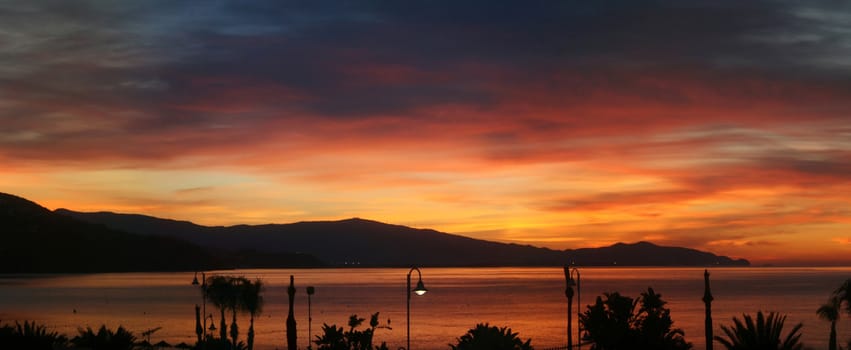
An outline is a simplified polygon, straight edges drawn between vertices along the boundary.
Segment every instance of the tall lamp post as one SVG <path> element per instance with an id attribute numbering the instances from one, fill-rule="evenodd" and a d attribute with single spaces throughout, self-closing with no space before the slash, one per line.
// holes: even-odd
<path id="1" fill-rule="evenodd" d="M 574 294 L 574 286 L 576 287 L 577 305 L 577 323 L 579 319 L 581 292 L 581 282 L 580 273 L 577 268 L 568 266 L 563 266 L 566 284 L 565 294 L 567 298 L 568 307 L 567 310 L 567 332 L 568 350 L 572 350 L 573 346 L 572 331 L 572 301 Z M 577 328 L 577 343 L 580 348 L 581 346 L 581 324 Z"/>
<path id="2" fill-rule="evenodd" d="M 412 267 L 407 274 L 407 285 L 406 289 L 407 305 L 407 346 L 406 350 L 410 350 L 410 314 L 411 296 L 411 292 L 412 292 L 420 296 L 424 295 L 428 290 L 424 286 L 422 280 L 421 271 L 416 267 Z M 418 275 L 418 281 L 415 288 L 411 290 L 411 275 L 413 271 L 417 271 Z"/>
<path id="3" fill-rule="evenodd" d="M 207 288 L 205 272 L 201 272 L 202 276 L 201 288 L 202 292 L 202 303 L 203 307 L 202 314 L 207 316 L 206 309 L 206 302 Z M 197 277 L 197 271 L 196 271 L 191 284 L 195 286 L 200 285 Z M 203 329 L 207 329 L 207 317 L 205 317 L 203 321 Z M 212 320 L 211 318 L 211 322 L 213 322 Z"/>
<path id="4" fill-rule="evenodd" d="M 312 324 L 311 301 L 311 297 L 315 292 L 315 288 L 312 286 L 307 286 L 306 290 L 308 297 L 308 314 L 309 318 L 308 331 L 308 349 L 312 349 L 312 344 L 311 346 L 312 338 Z"/>
<path id="5" fill-rule="evenodd" d="M 296 323 L 294 315 L 294 298 L 296 291 L 294 284 L 294 276 L 290 274 L 290 284 L 287 290 L 288 294 L 289 305 L 289 309 L 287 318 L 286 323 L 286 334 L 287 340 L 288 350 L 297 350 L 297 336 Z"/>
<path id="6" fill-rule="evenodd" d="M 711 303 L 714 299 L 711 293 L 710 286 L 709 274 L 708 269 L 705 269 L 704 276 L 705 284 L 705 288 L 704 295 L 702 299 L 705 304 L 705 344 L 706 350 L 713 350 L 713 324 L 711 314 Z"/>

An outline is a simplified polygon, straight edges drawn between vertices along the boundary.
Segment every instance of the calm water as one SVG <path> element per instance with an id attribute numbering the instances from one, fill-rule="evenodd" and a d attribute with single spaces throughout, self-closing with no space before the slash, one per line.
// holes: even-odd
<path id="1" fill-rule="evenodd" d="M 151 337 L 152 342 L 194 343 L 194 304 L 201 303 L 200 288 L 190 285 L 193 273 L 125 273 L 117 274 L 30 276 L 0 276 L 0 321 L 36 320 L 68 335 L 73 335 L 78 327 L 106 325 L 112 328 L 122 325 L 138 334 L 148 329 L 163 327 Z M 557 346 L 566 342 L 566 303 L 562 268 L 426 268 L 421 270 L 429 294 L 412 297 L 412 349 L 444 349 L 478 322 L 510 327 L 523 338 L 532 338 L 532 345 L 538 348 Z M 405 345 L 405 277 L 408 269 L 318 269 L 286 270 L 226 270 L 220 273 L 263 278 L 267 285 L 265 310 L 255 324 L 257 349 L 285 348 L 286 290 L 290 274 L 294 275 L 298 292 L 295 305 L 300 347 L 307 347 L 308 325 L 306 285 L 315 286 L 316 294 L 312 296 L 313 334 L 317 335 L 323 322 L 344 326 L 352 313 L 367 318 L 371 313 L 380 312 L 382 321 L 390 320 L 391 329 L 379 329 L 375 340 L 387 342 L 392 349 Z M 809 348 L 826 348 L 829 324 L 816 318 L 815 310 L 842 281 L 851 277 L 851 268 L 712 268 L 713 316 L 718 334 L 718 324 L 729 324 L 731 317 L 760 310 L 788 313 L 787 326 L 803 321 L 803 340 Z M 676 326 L 685 329 L 687 340 L 693 342 L 696 349 L 703 349 L 703 268 L 585 268 L 581 270 L 582 304 L 590 304 L 600 293 L 615 291 L 634 297 L 650 285 L 667 300 Z M 840 341 L 851 335 L 849 322 L 846 317 L 839 325 Z M 243 340 L 248 328 L 248 318 L 244 316 L 238 319 Z M 212 306 L 207 305 L 207 313 L 216 313 Z"/>

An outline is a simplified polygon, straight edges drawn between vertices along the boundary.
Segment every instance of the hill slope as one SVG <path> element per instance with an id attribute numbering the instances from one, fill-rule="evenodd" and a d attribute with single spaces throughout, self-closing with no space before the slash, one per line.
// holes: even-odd
<path id="1" fill-rule="evenodd" d="M 0 193 L 0 238 L 3 243 L 0 247 L 0 272 L 90 272 L 190 270 L 209 265 L 217 265 L 217 259 L 198 246 L 174 238 L 149 235 L 128 234 L 97 224 L 86 222 L 55 213 L 23 198 Z"/>
<path id="2" fill-rule="evenodd" d="M 180 238 L 207 247 L 219 249 L 227 248 L 252 249 L 267 253 L 290 251 L 308 253 L 333 266 L 358 265 L 367 266 L 559 266 L 571 262 L 584 266 L 709 266 L 713 265 L 734 266 L 747 266 L 748 262 L 686 248 L 657 246 L 651 243 L 619 244 L 608 247 L 559 251 L 550 249 L 485 241 L 424 229 L 418 229 L 360 219 L 350 219 L 338 221 L 304 222 L 290 224 L 248 225 L 208 227 L 187 222 L 163 219 L 148 216 L 102 212 L 96 213 L 81 213 L 60 209 L 56 212 L 90 222 L 100 223 L 114 228 L 141 234 L 160 234 Z"/>

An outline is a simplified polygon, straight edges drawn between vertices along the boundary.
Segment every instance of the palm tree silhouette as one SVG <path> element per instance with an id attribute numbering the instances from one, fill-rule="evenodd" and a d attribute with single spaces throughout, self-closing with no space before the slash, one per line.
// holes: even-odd
<path id="1" fill-rule="evenodd" d="M 238 344 L 239 329 L 237 323 L 237 312 L 244 309 L 243 294 L 245 285 L 251 282 L 243 277 L 230 277 L 230 286 L 227 290 L 228 302 L 228 307 L 231 311 L 232 315 L 230 334 L 234 345 Z"/>
<path id="2" fill-rule="evenodd" d="M 0 327 L 0 348 L 7 349 L 26 349 L 41 350 L 64 349 L 68 341 L 67 337 L 54 331 L 49 331 L 46 326 L 33 322 L 25 321 L 23 325 L 16 321 L 14 326 L 7 324 Z"/>
<path id="3" fill-rule="evenodd" d="M 838 299 L 840 304 L 845 302 L 846 312 L 851 314 L 851 279 L 847 279 L 841 286 L 834 291 L 833 296 Z"/>
<path id="4" fill-rule="evenodd" d="M 221 339 L 227 339 L 227 326 L 225 316 L 227 310 L 230 304 L 230 296 L 233 288 L 231 282 L 231 278 L 224 276 L 208 276 L 206 297 L 209 302 L 219 309 L 221 315 L 220 326 L 219 330 Z"/>
<path id="5" fill-rule="evenodd" d="M 804 324 L 800 323 L 793 327 L 785 339 L 781 343 L 781 334 L 786 318 L 785 314 L 782 316 L 771 311 L 766 318 L 760 310 L 755 323 L 751 316 L 747 314 L 743 314 L 744 322 L 735 317 L 733 318 L 734 326 L 730 327 L 722 325 L 721 328 L 727 337 L 727 339 L 715 335 L 715 339 L 729 350 L 800 350 L 804 347 L 800 340 L 801 335 L 800 330 Z"/>
<path id="6" fill-rule="evenodd" d="M 818 316 L 822 319 L 831 322 L 829 345 L 829 350 L 837 350 L 837 338 L 836 325 L 840 315 L 840 299 L 836 296 L 832 296 L 829 301 L 822 305 L 817 311 Z"/>
<path id="7" fill-rule="evenodd" d="M 844 303 L 846 312 L 851 316 L 851 279 L 848 279 L 841 284 L 833 293 L 831 298 L 836 300 L 837 306 L 836 304 L 837 312 L 841 311 L 840 310 L 843 303 Z M 849 339 L 847 347 L 851 350 L 851 339 Z"/>
<path id="8" fill-rule="evenodd" d="M 532 346 L 530 345 L 531 339 L 524 341 L 515 333 L 510 328 L 504 327 L 500 328 L 486 324 L 477 324 L 475 328 L 471 329 L 461 337 L 457 339 L 457 345 L 449 344 L 452 350 L 531 350 Z"/>
<path id="9" fill-rule="evenodd" d="M 248 340 L 247 342 L 248 350 L 252 350 L 254 342 L 254 320 L 262 311 L 264 303 L 264 300 L 261 293 L 264 285 L 262 280 L 258 278 L 253 281 L 246 280 L 242 285 L 241 301 L 243 305 L 244 310 L 248 312 L 250 316 L 250 324 L 248 332 Z"/>
<path id="10" fill-rule="evenodd" d="M 136 339 L 135 335 L 131 332 L 120 326 L 114 332 L 103 325 L 96 332 L 90 327 L 78 329 L 78 335 L 70 340 L 74 346 L 83 348 L 100 349 L 130 350 L 134 348 Z"/>

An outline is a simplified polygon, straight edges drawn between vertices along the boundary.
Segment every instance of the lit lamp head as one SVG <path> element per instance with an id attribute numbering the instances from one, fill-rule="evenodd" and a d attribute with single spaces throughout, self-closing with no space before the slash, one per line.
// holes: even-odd
<path id="1" fill-rule="evenodd" d="M 427 293 L 428 290 L 425 288 L 423 283 L 421 279 L 420 279 L 417 284 L 413 291 L 415 294 L 421 296 Z"/>

